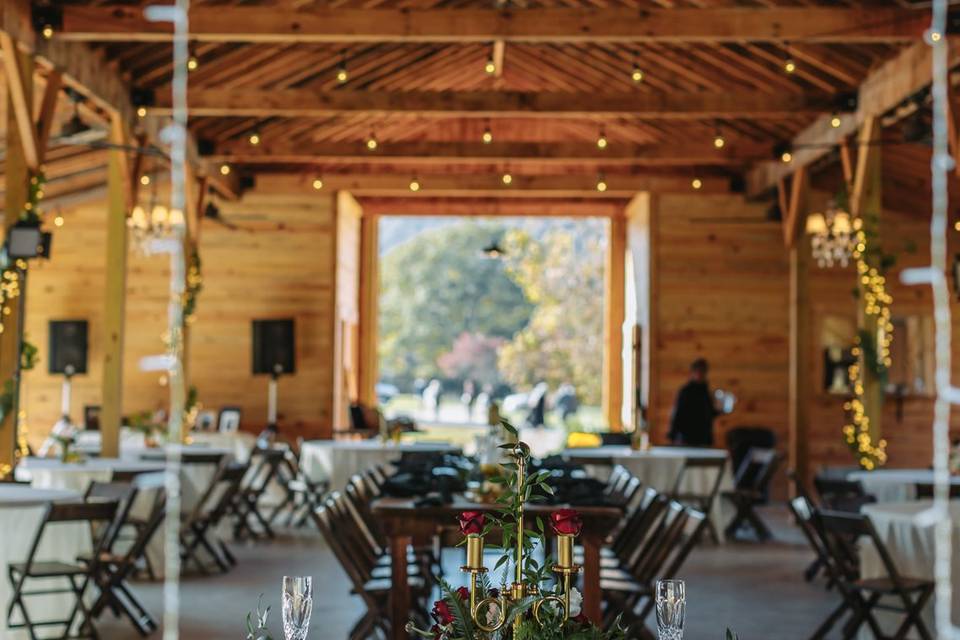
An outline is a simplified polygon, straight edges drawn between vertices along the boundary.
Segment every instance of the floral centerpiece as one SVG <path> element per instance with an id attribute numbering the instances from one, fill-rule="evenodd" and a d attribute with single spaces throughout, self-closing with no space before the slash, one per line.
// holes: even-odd
<path id="1" fill-rule="evenodd" d="M 545 500 L 554 491 L 547 482 L 551 471 L 542 470 L 528 476 L 526 470 L 529 458 L 529 446 L 525 443 L 517 441 L 499 446 L 511 460 L 501 465 L 506 474 L 494 478 L 505 487 L 492 511 L 466 511 L 459 515 L 460 530 L 464 537 L 466 561 L 461 570 L 470 575 L 470 587 L 453 588 L 441 579 L 442 599 L 435 602 L 431 614 L 433 625 L 428 629 L 418 629 L 412 622 L 407 625 L 408 632 L 434 640 L 620 640 L 626 637 L 618 622 L 606 632 L 585 617 L 581 610 L 582 596 L 570 583 L 581 568 L 574 563 L 574 542 L 584 526 L 579 514 L 574 509 L 559 509 L 551 514 L 547 524 L 538 515 L 532 524 L 526 522 L 525 503 Z M 493 586 L 483 561 L 484 538 L 495 529 L 502 534 L 497 546 L 502 552 L 492 571 L 504 570 L 499 587 Z M 534 552 L 546 548 L 546 529 L 548 525 L 557 539 L 557 562 L 540 564 Z M 517 430 L 508 422 L 502 421 L 503 428 L 516 440 Z M 514 580 L 508 585 L 507 574 L 512 567 Z"/>

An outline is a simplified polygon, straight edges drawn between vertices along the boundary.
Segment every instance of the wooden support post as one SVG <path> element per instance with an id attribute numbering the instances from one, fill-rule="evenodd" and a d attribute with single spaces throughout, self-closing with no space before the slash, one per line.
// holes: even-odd
<path id="1" fill-rule="evenodd" d="M 379 241 L 379 219 L 377 215 L 364 212 L 361 221 L 359 328 L 359 396 L 360 402 L 372 407 L 377 403 L 375 386 L 378 375 L 377 340 L 379 283 L 378 269 Z"/>
<path id="2" fill-rule="evenodd" d="M 625 288 L 626 219 L 622 216 L 611 218 L 605 270 L 603 378 L 602 389 L 602 411 L 608 426 L 613 431 L 620 431 L 622 427 L 623 375 L 622 355 Z"/>
<path id="3" fill-rule="evenodd" d="M 56 108 L 62 83 L 62 74 L 55 69 L 48 72 L 46 85 L 36 120 L 36 133 L 38 160 L 42 164 L 44 160 L 56 112 Z"/>
<path id="4" fill-rule="evenodd" d="M 809 292 L 809 271 L 811 256 L 810 238 L 802 232 L 797 241 L 790 249 L 790 285 L 789 298 L 790 322 L 788 416 L 789 436 L 788 451 L 790 468 L 794 470 L 801 482 L 807 482 L 809 471 L 809 404 L 812 398 L 812 388 L 809 358 L 811 343 L 811 314 Z"/>
<path id="5" fill-rule="evenodd" d="M 123 364 L 126 285 L 128 174 L 126 151 L 119 149 L 109 151 L 108 168 L 108 190 L 105 299 L 104 322 L 104 352 L 101 407 L 102 457 L 115 457 L 119 456 L 119 439 L 123 405 Z M 125 144 L 125 131 L 118 119 L 114 118 L 111 125 L 110 142 L 119 145 Z"/>
<path id="6" fill-rule="evenodd" d="M 881 152 L 880 142 L 881 126 L 879 118 L 871 117 L 866 119 L 859 135 L 857 162 L 850 202 L 851 213 L 854 219 L 860 219 L 869 244 L 876 246 L 880 240 L 880 218 L 882 207 Z M 862 399 L 864 412 L 869 420 L 869 436 L 875 444 L 881 438 L 884 395 L 883 381 L 872 366 L 868 365 L 866 359 L 871 350 L 861 347 L 859 359 L 863 383 Z M 885 322 L 880 316 L 867 314 L 865 287 L 857 273 L 857 328 L 862 341 L 869 341 L 876 345 Z M 880 270 L 880 251 L 870 251 L 869 246 L 864 258 L 869 268 Z"/>
<path id="7" fill-rule="evenodd" d="M 31 174 L 22 135 L 24 131 L 18 124 L 20 118 L 14 103 L 20 98 L 28 105 L 32 103 L 33 75 L 33 60 L 27 55 L 14 51 L 13 64 L 17 69 L 20 80 L 18 87 L 13 87 L 14 79 L 7 73 L 6 110 L 7 115 L 6 126 L 5 186 L 4 229 L 8 229 L 18 221 L 28 197 Z M 4 319 L 3 332 L 0 336 L 0 388 L 15 377 L 19 358 L 18 321 L 22 297 L 15 297 L 5 304 L 11 311 Z M 3 416 L 0 426 L 0 478 L 4 475 L 3 470 L 8 466 L 12 468 L 16 461 L 17 441 L 16 416 L 11 412 Z M 11 64 L 6 47 L 4 52 L 7 68 Z M 28 130 L 33 132 L 32 123 Z"/>
<path id="8" fill-rule="evenodd" d="M 8 107 L 15 117 L 8 119 L 8 132 L 16 129 L 26 167 L 32 171 L 39 170 L 40 161 L 37 145 L 36 131 L 32 115 L 33 62 L 31 58 L 21 53 L 8 33 L 0 31 L 0 47 L 2 51 L 4 73 L 7 79 Z"/>

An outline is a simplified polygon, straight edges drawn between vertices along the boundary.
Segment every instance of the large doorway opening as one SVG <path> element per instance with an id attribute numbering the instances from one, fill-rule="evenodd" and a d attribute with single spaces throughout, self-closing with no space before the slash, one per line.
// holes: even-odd
<path id="1" fill-rule="evenodd" d="M 409 416 L 419 423 L 437 428 L 487 424 L 491 405 L 517 424 L 542 425 L 571 431 L 597 431 L 605 428 L 601 405 L 604 357 L 605 267 L 610 228 L 609 218 L 517 217 L 480 218 L 412 216 L 381 216 L 378 229 L 379 293 L 377 327 L 377 400 L 386 417 Z"/>

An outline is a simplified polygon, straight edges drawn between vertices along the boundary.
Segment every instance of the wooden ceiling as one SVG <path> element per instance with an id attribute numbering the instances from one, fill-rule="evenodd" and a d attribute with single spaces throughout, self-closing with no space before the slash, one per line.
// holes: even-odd
<path id="1" fill-rule="evenodd" d="M 369 180 L 404 186 L 414 175 L 427 191 L 434 177 L 451 194 L 464 179 L 464 197 L 478 195 L 467 184 L 511 174 L 515 190 L 568 177 L 574 191 L 605 181 L 610 190 L 592 196 L 617 197 L 642 180 L 661 179 L 688 186 L 694 177 L 726 183 L 768 159 L 818 117 L 835 112 L 841 118 L 856 106 L 848 101 L 871 71 L 918 40 L 930 15 L 904 1 L 642 0 L 522 0 L 497 4 L 467 0 L 281 0 L 274 2 L 193 0 L 191 18 L 190 129 L 202 153 L 237 176 L 291 175 L 320 176 L 332 184 Z M 52 1 L 57 22 L 54 40 L 87 42 L 148 106 L 148 118 L 165 116 L 171 99 L 172 45 L 164 27 L 143 20 L 141 2 Z M 74 150 L 57 152 L 76 165 L 82 150 Z"/>

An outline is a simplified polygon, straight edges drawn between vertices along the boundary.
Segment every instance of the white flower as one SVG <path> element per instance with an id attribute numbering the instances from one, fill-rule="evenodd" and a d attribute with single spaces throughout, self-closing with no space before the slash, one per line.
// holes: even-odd
<path id="1" fill-rule="evenodd" d="M 492 626 L 496 625 L 499 621 L 499 605 L 496 603 L 490 603 L 487 609 L 486 622 L 487 626 Z"/>
<path id="2" fill-rule="evenodd" d="M 567 616 L 571 618 L 575 617 L 581 613 L 583 598 L 582 594 L 575 588 L 571 588 L 569 599 L 569 603 L 570 609 Z"/>

